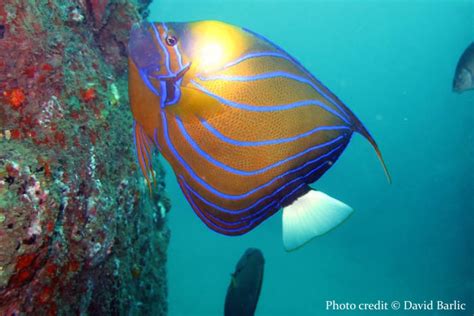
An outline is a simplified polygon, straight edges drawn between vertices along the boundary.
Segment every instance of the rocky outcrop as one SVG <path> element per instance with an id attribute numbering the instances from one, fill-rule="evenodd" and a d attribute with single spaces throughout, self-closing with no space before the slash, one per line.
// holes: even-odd
<path id="1" fill-rule="evenodd" d="M 170 206 L 164 193 L 163 172 L 158 172 L 156 187 L 151 195 L 143 181 L 135 162 L 131 132 L 132 123 L 127 96 L 127 68 L 126 47 L 131 24 L 147 16 L 148 0 L 78 0 L 74 1 L 4 0 L 0 5 L 0 315 L 68 315 L 89 314 L 166 315 L 166 252 L 169 236 L 165 218 Z"/>

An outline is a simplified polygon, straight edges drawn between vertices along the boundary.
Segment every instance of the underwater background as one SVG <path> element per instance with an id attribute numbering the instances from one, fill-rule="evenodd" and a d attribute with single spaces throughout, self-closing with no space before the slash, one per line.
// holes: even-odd
<path id="1" fill-rule="evenodd" d="M 460 301 L 467 304 L 467 311 L 384 311 L 383 315 L 472 315 L 474 308 L 474 131 L 474 91 L 458 94 L 452 92 L 452 81 L 456 64 L 462 52 L 474 39 L 474 0 L 380 1 L 301 1 L 239 0 L 213 1 L 155 0 L 151 6 L 150 21 L 186 21 L 215 19 L 246 27 L 269 38 L 298 60 L 342 100 L 362 121 L 378 142 L 393 178 L 393 184 L 389 185 L 373 150 L 368 142 L 357 134 L 334 167 L 312 186 L 354 207 L 356 212 L 340 227 L 291 253 L 285 252 L 282 245 L 280 212 L 243 237 L 227 237 L 213 232 L 200 221 L 186 201 L 168 164 L 161 158 L 167 169 L 167 189 L 173 206 L 169 216 L 171 235 L 168 264 L 169 282 L 169 315 L 221 315 L 230 275 L 243 252 L 249 247 L 261 248 L 266 260 L 263 287 L 255 315 L 365 315 L 379 312 L 326 310 L 326 301 L 357 303 L 384 301 Z"/>

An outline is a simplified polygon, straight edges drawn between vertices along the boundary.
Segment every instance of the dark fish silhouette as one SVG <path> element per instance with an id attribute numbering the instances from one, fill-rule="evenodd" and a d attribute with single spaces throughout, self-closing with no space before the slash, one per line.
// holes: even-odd
<path id="1" fill-rule="evenodd" d="M 250 316 L 254 315 L 261 289 L 263 279 L 264 265 L 264 258 L 262 252 L 258 249 L 249 247 L 240 259 L 236 266 L 236 270 L 232 275 L 231 282 L 228 288 L 225 303 L 224 316 Z"/>
<path id="2" fill-rule="evenodd" d="M 474 41 L 466 49 L 463 53 L 459 60 L 457 65 L 456 70 L 453 81 L 453 91 L 461 93 L 465 91 L 474 89 Z"/>

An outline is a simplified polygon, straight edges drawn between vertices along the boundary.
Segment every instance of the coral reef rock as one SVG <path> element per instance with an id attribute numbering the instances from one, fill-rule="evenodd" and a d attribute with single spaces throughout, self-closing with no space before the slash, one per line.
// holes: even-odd
<path id="1" fill-rule="evenodd" d="M 146 17 L 149 0 L 79 0 L 71 1 L 49 0 L 2 0 L 0 4 L 0 315 L 165 315 L 167 310 L 166 299 L 166 256 L 169 234 L 165 218 L 171 206 L 164 193 L 163 170 L 156 161 L 156 183 L 152 194 L 144 182 L 136 165 L 131 131 L 132 123 L 127 94 L 127 44 L 129 31 L 132 24 Z"/>

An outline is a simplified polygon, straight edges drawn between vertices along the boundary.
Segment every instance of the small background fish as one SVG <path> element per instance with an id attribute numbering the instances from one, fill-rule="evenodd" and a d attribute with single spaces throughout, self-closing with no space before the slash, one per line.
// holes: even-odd
<path id="1" fill-rule="evenodd" d="M 461 56 L 458 62 L 455 73 L 453 81 L 453 91 L 461 93 L 465 91 L 474 89 L 474 42 L 467 47 Z"/>
<path id="2" fill-rule="evenodd" d="M 224 308 L 224 316 L 253 316 L 255 312 L 259 298 L 263 282 L 264 268 L 265 261 L 262 253 L 259 249 L 253 248 L 248 248 L 239 260 L 234 271 L 231 276 L 231 280 L 227 290 Z"/>

